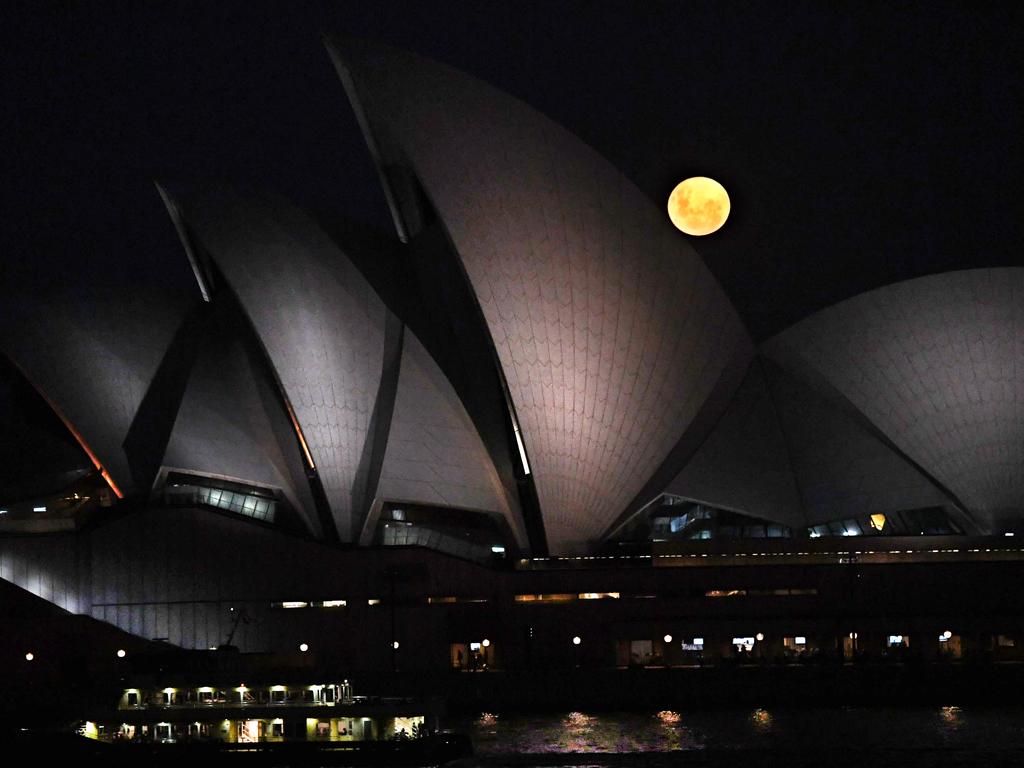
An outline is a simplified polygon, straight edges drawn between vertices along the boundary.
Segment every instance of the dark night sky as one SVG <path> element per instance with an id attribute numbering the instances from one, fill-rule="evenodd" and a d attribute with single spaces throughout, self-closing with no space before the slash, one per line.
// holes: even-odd
<path id="1" fill-rule="evenodd" d="M 600 150 L 661 207 L 676 180 L 699 173 L 721 179 L 733 198 L 733 216 L 724 230 L 695 243 L 760 340 L 817 309 L 887 282 L 951 269 L 1021 263 L 1021 111 L 1018 52 L 1021 6 L 949 4 L 713 3 L 406 2 L 50 4 L 30 2 L 4 8 L 3 125 L 7 166 L 4 183 L 3 290 L 35 289 L 63 276 L 108 274 L 112 292 L 155 281 L 194 290 L 184 257 L 151 180 L 217 178 L 271 186 L 322 216 L 342 216 L 390 229 L 378 181 L 343 92 L 318 37 L 322 31 L 373 38 L 452 64 L 525 100 Z"/>

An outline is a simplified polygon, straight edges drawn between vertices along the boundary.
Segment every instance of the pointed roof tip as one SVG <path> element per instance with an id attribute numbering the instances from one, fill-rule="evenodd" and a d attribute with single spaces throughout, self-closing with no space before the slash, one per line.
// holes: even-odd
<path id="1" fill-rule="evenodd" d="M 157 180 L 153 180 L 154 185 L 165 207 L 167 213 L 173 224 L 196 280 L 201 295 L 204 302 L 211 303 L 211 295 L 210 284 L 203 267 L 201 258 L 195 248 L 185 222 L 185 217 L 177 198 L 169 192 L 165 184 Z"/>
<path id="2" fill-rule="evenodd" d="M 361 66 L 379 66 L 390 60 L 403 56 L 416 55 L 409 51 L 386 44 L 374 39 L 322 31 L 320 35 L 321 41 L 337 68 L 348 71 Z"/>
<path id="3" fill-rule="evenodd" d="M 372 44 L 368 41 L 348 35 L 339 34 L 335 32 L 321 31 L 320 36 L 321 42 L 327 50 L 330 55 L 338 61 L 342 58 L 343 53 L 358 47 L 367 47 Z"/>
<path id="4" fill-rule="evenodd" d="M 340 57 L 341 47 L 339 43 L 338 36 L 334 33 L 328 32 L 322 30 L 319 35 L 321 44 L 323 45 L 329 55 L 336 64 Z"/>

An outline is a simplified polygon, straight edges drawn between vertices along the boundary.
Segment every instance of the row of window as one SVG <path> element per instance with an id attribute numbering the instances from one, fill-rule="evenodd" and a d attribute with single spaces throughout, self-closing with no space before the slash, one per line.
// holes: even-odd
<path id="1" fill-rule="evenodd" d="M 817 588 L 777 588 L 773 589 L 735 589 L 723 590 L 721 589 L 709 590 L 705 592 L 705 597 L 733 597 L 756 596 L 805 596 L 818 594 Z"/>
<path id="2" fill-rule="evenodd" d="M 211 506 L 229 511 L 269 523 L 274 522 L 276 511 L 276 503 L 273 499 L 232 491 L 213 488 L 196 487 L 195 492 L 197 503 Z"/>
<path id="3" fill-rule="evenodd" d="M 583 592 L 579 593 L 527 593 L 514 595 L 514 603 L 563 603 L 586 600 L 627 599 L 651 599 L 658 596 L 650 594 L 624 594 L 620 592 Z M 819 594 L 817 588 L 793 587 L 789 588 L 773 588 L 713 589 L 704 591 L 704 596 L 709 598 L 763 596 L 811 596 Z M 271 607 L 275 609 L 343 608 L 348 606 L 348 601 L 343 599 L 334 600 L 288 601 L 272 602 Z M 425 597 L 425 603 L 432 605 L 473 604 L 482 604 L 491 602 L 489 597 L 442 595 Z M 382 600 L 378 598 L 368 598 L 366 603 L 370 606 L 382 605 Z"/>
<path id="4" fill-rule="evenodd" d="M 877 513 L 814 526 L 807 528 L 808 534 L 811 538 L 827 536 L 879 536 L 962 535 L 962 529 L 953 522 L 943 508 L 926 508 L 922 509 L 893 512 L 886 514 Z"/>
<path id="5" fill-rule="evenodd" d="M 178 706 L 228 704 L 329 704 L 352 701 L 352 689 L 347 680 L 340 684 L 321 684 L 291 687 L 280 685 L 252 688 L 242 685 L 231 688 L 219 688 L 208 686 L 181 689 L 169 687 L 154 691 L 148 691 L 135 688 L 124 689 L 120 707 L 134 708 L 150 706 Z"/>

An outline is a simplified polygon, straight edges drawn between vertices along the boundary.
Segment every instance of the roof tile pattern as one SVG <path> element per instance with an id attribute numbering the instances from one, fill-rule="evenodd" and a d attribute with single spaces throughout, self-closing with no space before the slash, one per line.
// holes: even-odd
<path id="1" fill-rule="evenodd" d="M 196 297 L 169 290 L 163 293 L 138 288 L 119 292 L 115 286 L 100 286 L 103 275 L 88 274 L 74 275 L 75 285 L 66 279 L 35 292 L 11 292 L 5 300 L 5 322 L 0 323 L 0 347 L 16 363 L 30 381 L 70 423 L 108 471 L 123 492 L 132 491 L 133 481 L 123 443 L 138 409 L 178 327 Z"/>
<path id="2" fill-rule="evenodd" d="M 388 442 L 377 493 L 378 498 L 385 501 L 408 502 L 489 512 L 504 517 L 518 534 L 521 544 L 525 544 L 525 534 L 517 523 L 521 516 L 511 511 L 517 502 L 507 497 L 484 445 L 453 387 L 413 333 L 405 328 L 401 368 Z"/>
<path id="3" fill-rule="evenodd" d="M 671 227 L 666 215 L 604 159 L 572 135 L 526 105 L 470 77 L 411 55 L 374 48 L 352 71 L 362 103 L 374 129 L 389 138 L 381 146 L 399 146 L 446 225 L 480 303 L 518 416 L 552 551 L 576 549 L 599 536 L 640 489 L 679 440 L 735 349 L 749 342 L 734 309 L 685 237 Z"/>
<path id="4" fill-rule="evenodd" d="M 367 282 L 329 237 L 309 218 L 289 205 L 268 196 L 210 194 L 187 201 L 183 208 L 187 221 L 242 303 L 294 409 L 317 468 L 342 541 L 351 537 L 351 516 L 366 510 L 352 510 L 352 491 L 367 436 L 382 371 L 384 338 L 385 307 Z"/>
<path id="5" fill-rule="evenodd" d="M 1003 268 L 945 273 L 887 286 L 848 300 L 800 322 L 769 343 L 802 359 L 836 388 L 899 448 L 957 496 L 982 525 L 1024 510 L 1024 268 Z"/>
<path id="6" fill-rule="evenodd" d="M 743 382 L 714 430 L 676 478 L 665 488 L 667 492 L 718 507 L 799 527 L 806 524 L 796 481 L 790 465 L 786 440 L 780 427 L 772 397 L 760 365 L 755 363 L 749 370 Z"/>
<path id="7" fill-rule="evenodd" d="M 781 424 L 786 436 L 792 465 L 803 497 L 807 525 L 813 525 L 871 514 L 949 505 L 950 499 L 926 477 L 855 418 L 829 402 L 809 385 L 780 371 L 772 380 L 772 392 Z"/>
<path id="8" fill-rule="evenodd" d="M 282 447 L 267 409 L 268 405 L 283 411 L 279 403 L 266 403 L 256 385 L 257 374 L 240 343 L 215 329 L 199 354 L 189 380 L 166 451 L 163 464 L 169 468 L 195 472 L 281 490 L 311 531 L 319 529 L 307 480 L 303 474 L 295 435 L 283 435 L 290 442 Z"/>

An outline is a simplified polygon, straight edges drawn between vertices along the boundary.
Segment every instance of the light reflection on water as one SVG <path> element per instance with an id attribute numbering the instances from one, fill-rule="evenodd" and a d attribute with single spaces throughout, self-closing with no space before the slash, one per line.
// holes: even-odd
<path id="1" fill-rule="evenodd" d="M 569 712 L 560 714 L 536 715 L 483 713 L 470 721 L 451 724 L 470 733 L 477 756 L 535 753 L 634 753 L 709 750 L 714 751 L 782 749 L 842 750 L 851 749 L 897 750 L 1024 750 L 1024 709 L 1008 708 L 968 710 L 953 705 L 939 708 L 875 709 L 853 708 L 819 709 L 759 709 L 687 712 L 666 710 L 644 713 Z"/>
<path id="2" fill-rule="evenodd" d="M 963 724 L 962 714 L 960 707 L 954 706 L 945 706 L 940 709 L 940 716 L 944 724 L 949 728 L 955 730 L 960 728 Z"/>
<path id="3" fill-rule="evenodd" d="M 755 731 L 762 734 L 766 734 L 770 732 L 772 727 L 772 714 L 766 710 L 758 708 L 751 713 L 750 719 Z"/>

